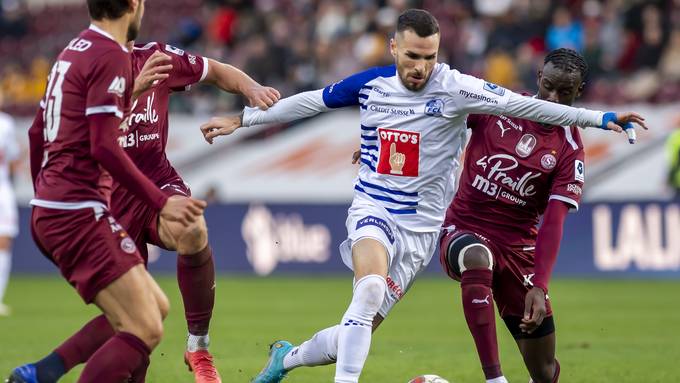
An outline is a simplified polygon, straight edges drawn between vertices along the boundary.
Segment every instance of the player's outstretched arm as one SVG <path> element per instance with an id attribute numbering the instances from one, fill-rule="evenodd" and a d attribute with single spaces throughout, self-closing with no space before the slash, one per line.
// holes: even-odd
<path id="1" fill-rule="evenodd" d="M 543 217 L 543 221 L 539 230 L 536 243 L 535 254 L 535 274 L 533 280 L 533 287 L 527 294 L 525 298 L 525 311 L 520 328 L 524 331 L 530 333 L 534 331 L 542 322 L 547 312 L 545 298 L 548 291 L 548 285 L 552 271 L 556 261 L 559 250 L 563 232 L 564 222 L 571 206 L 563 201 L 556 199 L 551 199 Z"/>
<path id="2" fill-rule="evenodd" d="M 255 108 L 245 108 L 242 115 L 240 125 L 236 126 L 236 116 L 214 119 L 200 127 L 205 138 L 210 144 L 216 136 L 232 134 L 237 128 L 270 123 L 285 123 L 313 116 L 319 113 L 332 109 L 359 105 L 359 92 L 366 83 L 386 72 L 393 71 L 395 69 L 372 68 L 365 71 L 357 73 L 322 89 L 300 93 L 280 100 L 266 111 Z"/>
<path id="3" fill-rule="evenodd" d="M 321 112 L 325 112 L 329 109 L 324 102 L 323 95 L 323 90 L 316 90 L 297 94 L 280 100 L 270 108 L 265 111 L 258 108 L 246 107 L 240 115 L 224 117 L 214 117 L 207 123 L 200 127 L 205 139 L 208 143 L 212 144 L 215 137 L 231 134 L 240 127 L 245 127 L 262 124 L 275 123 L 285 123 L 313 116 Z"/>
<path id="4" fill-rule="evenodd" d="M 271 87 L 262 86 L 243 71 L 231 65 L 220 62 L 212 59 L 208 59 L 208 71 L 206 77 L 203 82 L 212 84 L 224 91 L 243 95 L 247 100 L 249 106 L 266 110 L 277 102 L 281 96 L 278 90 Z"/>
<path id="5" fill-rule="evenodd" d="M 151 206 L 159 210 L 162 217 L 171 221 L 178 221 L 186 226 L 191 222 L 195 222 L 202 215 L 206 202 L 184 197 L 170 199 L 144 175 L 130 159 L 122 148 L 118 145 L 115 134 L 121 122 L 120 118 L 112 114 L 93 114 L 88 117 L 90 128 L 90 145 L 92 157 L 100 163 L 117 181 L 144 200 Z"/>
<path id="6" fill-rule="evenodd" d="M 510 92 L 506 108 L 502 114 L 555 125 L 574 125 L 584 127 L 596 127 L 617 132 L 627 131 L 630 143 L 634 143 L 636 138 L 634 127 L 634 123 L 648 130 L 645 120 L 640 114 L 633 112 L 627 112 L 621 113 L 596 111 L 583 108 L 576 108 L 521 95 Z"/>

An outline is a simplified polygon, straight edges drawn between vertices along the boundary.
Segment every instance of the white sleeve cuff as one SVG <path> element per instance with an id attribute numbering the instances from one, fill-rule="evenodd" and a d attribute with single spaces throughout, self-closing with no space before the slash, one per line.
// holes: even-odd
<path id="1" fill-rule="evenodd" d="M 115 114 L 115 116 L 119 118 L 123 118 L 123 111 L 119 110 L 117 106 L 113 105 L 104 105 L 102 106 L 98 106 L 86 108 L 85 115 L 102 114 L 111 113 Z"/>
<path id="2" fill-rule="evenodd" d="M 199 81 L 197 82 L 201 82 L 204 81 L 207 76 L 209 68 L 209 61 L 206 57 L 202 57 L 203 63 L 203 69 L 201 77 Z"/>
<path id="3" fill-rule="evenodd" d="M 549 200 L 558 200 L 566 203 L 570 205 L 571 205 L 574 210 L 578 211 L 579 207 L 579 206 L 578 202 L 568 197 L 554 194 L 549 197 Z"/>

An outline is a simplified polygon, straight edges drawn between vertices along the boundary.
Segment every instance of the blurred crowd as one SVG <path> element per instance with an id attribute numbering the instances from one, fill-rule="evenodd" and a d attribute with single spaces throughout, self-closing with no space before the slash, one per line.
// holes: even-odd
<path id="1" fill-rule="evenodd" d="M 614 104 L 633 101 L 658 102 L 680 101 L 680 0 L 641 1 L 629 0 L 402 0 L 148 0 L 140 41 L 164 41 L 190 51 L 229 63 L 243 69 L 261 83 L 277 87 L 285 95 L 326 85 L 364 68 L 392 63 L 387 47 L 398 14 L 409 6 L 429 9 L 439 20 L 442 33 L 440 60 L 460 70 L 519 91 L 534 91 L 536 73 L 546 51 L 560 47 L 569 47 L 584 53 L 590 68 L 585 100 Z M 30 0 L 0 0 L 0 83 L 10 110 L 20 114 L 31 115 L 43 91 L 50 64 L 69 39 L 86 26 L 87 13 L 82 1 L 46 7 L 33 7 Z M 210 88 L 200 87 L 195 91 L 173 99 L 172 110 L 199 113 L 224 112 L 240 106 L 241 98 L 217 93 Z"/>

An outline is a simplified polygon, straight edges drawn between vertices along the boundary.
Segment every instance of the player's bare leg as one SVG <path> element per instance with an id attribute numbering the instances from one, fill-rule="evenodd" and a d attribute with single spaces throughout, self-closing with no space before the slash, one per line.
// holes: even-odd
<path id="1" fill-rule="evenodd" d="M 208 242 L 207 226 L 204 218 L 200 217 L 196 222 L 186 227 L 180 224 L 159 218 L 159 236 L 166 248 L 177 251 L 178 255 L 177 264 L 177 275 L 179 287 L 182 295 L 188 327 L 187 350 L 185 354 L 185 361 L 194 374 L 196 383 L 221 382 L 220 377 L 214 364 L 212 355 L 208 352 L 209 342 L 208 331 L 214 305 L 215 295 L 215 270 L 212 252 Z"/>
<path id="2" fill-rule="evenodd" d="M 316 366 L 337 363 L 335 382 L 357 382 L 370 347 L 371 335 L 385 319 L 377 313 L 383 301 L 386 288 L 387 263 L 388 257 L 385 247 L 378 241 L 369 238 L 365 238 L 356 242 L 352 248 L 352 255 L 355 280 L 353 299 L 339 324 L 319 331 L 314 336 L 297 347 L 293 347 L 289 342 L 277 341 L 271 346 L 269 363 L 252 382 L 259 383 L 276 383 L 281 381 L 290 370 L 302 366 Z"/>
<path id="3" fill-rule="evenodd" d="M 474 236 L 465 234 L 455 239 L 450 243 L 447 253 L 447 261 L 451 269 L 458 271 L 461 276 L 461 284 L 462 300 L 465 318 L 475 343 L 485 377 L 488 383 L 507 383 L 506 378 L 502 374 L 497 343 L 494 306 L 492 289 L 493 267 L 493 256 L 489 248 Z"/>
<path id="4" fill-rule="evenodd" d="M 11 266 L 11 254 L 12 238 L 7 236 L 0 235 L 0 316 L 5 316 L 10 315 L 11 311 L 9 307 L 4 304 L 4 295 L 9 281 Z"/>
<path id="5" fill-rule="evenodd" d="M 517 344 L 530 375 L 533 383 L 558 383 L 560 372 L 560 367 L 559 363 L 555 357 L 556 341 L 555 333 L 553 333 L 537 338 L 516 339 Z"/>
<path id="6" fill-rule="evenodd" d="M 169 301 L 142 265 L 137 265 L 98 293 L 93 302 L 103 311 L 116 334 L 103 344 L 89 359 L 80 377 L 79 382 L 118 382 L 131 378 L 135 381 L 143 381 L 149 362 L 149 355 L 161 340 L 163 333 L 162 321 L 169 311 Z"/>

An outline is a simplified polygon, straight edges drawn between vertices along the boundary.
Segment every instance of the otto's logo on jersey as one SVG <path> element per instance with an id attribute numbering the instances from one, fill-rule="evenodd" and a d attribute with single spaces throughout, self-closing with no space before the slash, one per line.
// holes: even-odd
<path id="1" fill-rule="evenodd" d="M 420 133 L 405 131 L 379 128 L 378 132 L 380 140 L 380 156 L 377 168 L 377 172 L 383 174 L 412 177 L 417 177 L 419 170 L 419 155 Z"/>
<path id="2" fill-rule="evenodd" d="M 92 46 L 92 42 L 89 41 L 84 39 L 78 38 L 72 40 L 71 41 L 67 47 L 67 49 L 79 52 L 83 52 L 90 48 Z"/>
<path id="3" fill-rule="evenodd" d="M 575 180 L 581 182 L 585 182 L 585 175 L 584 162 L 580 160 L 575 160 Z"/>
<path id="4" fill-rule="evenodd" d="M 429 116 L 433 116 L 438 117 L 442 115 L 443 111 L 444 104 L 442 100 L 440 99 L 434 99 L 429 101 L 428 101 L 425 106 L 425 111 L 424 113 Z"/>
<path id="5" fill-rule="evenodd" d="M 530 134 L 524 134 L 521 138 L 517 144 L 515 149 L 517 154 L 522 158 L 525 158 L 529 156 L 535 147 L 537 143 L 536 137 Z"/>
<path id="6" fill-rule="evenodd" d="M 541 165 L 544 169 L 549 170 L 553 169 L 556 165 L 557 161 L 556 157 L 553 154 L 549 153 L 544 155 L 543 155 L 541 159 Z"/>
<path id="7" fill-rule="evenodd" d="M 117 95 L 119 97 L 124 97 L 124 95 L 126 87 L 126 82 L 125 78 L 121 76 L 116 76 L 113 80 L 109 86 L 107 92 L 113 94 Z"/>

